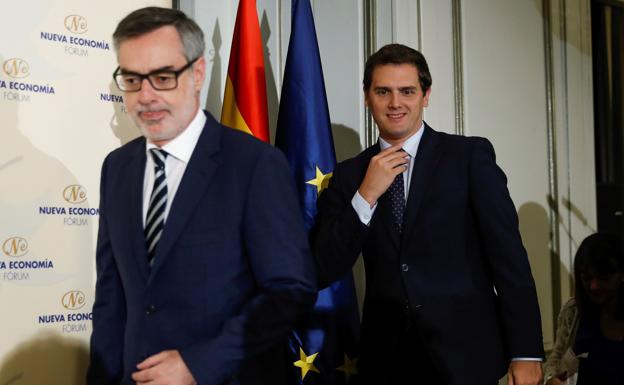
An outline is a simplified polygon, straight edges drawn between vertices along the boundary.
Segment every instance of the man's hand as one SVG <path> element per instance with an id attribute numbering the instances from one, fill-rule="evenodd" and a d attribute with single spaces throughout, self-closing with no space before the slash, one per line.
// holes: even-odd
<path id="1" fill-rule="evenodd" d="M 560 378 L 556 377 L 553 377 L 547 381 L 545 385 L 562 385 L 566 384 L 564 382 L 565 380 L 562 381 Z"/>
<path id="2" fill-rule="evenodd" d="M 507 385 L 538 385 L 542 384 L 543 374 L 540 361 L 512 361 L 509 368 Z"/>
<path id="3" fill-rule="evenodd" d="M 132 379 L 139 385 L 145 384 L 154 385 L 197 385 L 197 383 L 177 350 L 168 350 L 149 357 L 137 365 L 138 370 L 132 374 Z"/>
<path id="4" fill-rule="evenodd" d="M 388 148 L 371 158 L 366 174 L 358 190 L 361 196 L 372 206 L 376 203 L 380 196 L 387 190 L 394 180 L 397 175 L 407 170 L 408 159 L 405 158 L 408 156 L 404 151 L 401 151 L 401 146 L 397 145 Z"/>
<path id="5" fill-rule="evenodd" d="M 567 372 L 562 372 L 551 378 L 547 381 L 546 381 L 545 385 L 564 385 L 566 380 L 568 379 L 568 377 Z"/>

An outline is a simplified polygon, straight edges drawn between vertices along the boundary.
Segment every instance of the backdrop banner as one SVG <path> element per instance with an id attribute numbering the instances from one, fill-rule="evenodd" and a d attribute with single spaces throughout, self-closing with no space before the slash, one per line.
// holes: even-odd
<path id="1" fill-rule="evenodd" d="M 125 113 L 122 94 L 114 85 L 112 77 L 116 62 L 111 36 L 118 21 L 130 11 L 148 5 L 171 7 L 171 0 L 114 0 L 103 2 L 72 0 L 29 0 L 3 4 L 3 20 L 0 26 L 0 266 L 0 385 L 83 385 L 87 363 L 95 278 L 94 259 L 99 209 L 99 177 L 102 161 L 108 152 L 140 134 Z"/>

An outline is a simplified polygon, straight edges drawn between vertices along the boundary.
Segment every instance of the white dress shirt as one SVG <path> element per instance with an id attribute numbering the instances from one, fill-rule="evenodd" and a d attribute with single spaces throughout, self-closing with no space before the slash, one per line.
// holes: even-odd
<path id="1" fill-rule="evenodd" d="M 195 116 L 188 127 L 184 130 L 176 137 L 161 148 L 168 153 L 165 163 L 165 173 L 167 185 L 167 199 L 165 211 L 165 223 L 169 212 L 170 208 L 188 163 L 193 152 L 206 121 L 206 117 L 200 107 Z M 159 147 L 148 141 L 146 143 L 146 152 L 147 158 L 144 175 L 143 202 L 143 225 L 144 227 L 155 177 L 155 164 L 151 155 L 150 150 Z"/>

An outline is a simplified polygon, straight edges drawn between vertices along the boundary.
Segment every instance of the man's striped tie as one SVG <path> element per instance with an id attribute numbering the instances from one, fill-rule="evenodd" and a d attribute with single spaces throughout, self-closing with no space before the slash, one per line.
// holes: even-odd
<path id="1" fill-rule="evenodd" d="M 165 211 L 167 203 L 167 187 L 165 171 L 165 161 L 167 154 L 164 150 L 156 149 L 151 149 L 150 152 L 155 164 L 155 178 L 146 218 L 145 232 L 148 254 L 148 261 L 151 267 L 153 263 L 156 249 L 162 233 L 165 221 Z"/>

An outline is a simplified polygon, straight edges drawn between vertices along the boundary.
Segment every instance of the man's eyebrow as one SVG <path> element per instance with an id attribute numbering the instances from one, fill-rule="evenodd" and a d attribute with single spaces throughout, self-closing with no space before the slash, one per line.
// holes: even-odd
<path id="1" fill-rule="evenodd" d="M 154 69 L 148 72 L 147 74 L 151 74 L 156 72 L 167 71 L 171 71 L 175 68 L 174 67 L 173 65 L 167 65 L 169 66 L 165 66 Z M 128 70 L 122 67 L 120 67 L 120 69 L 121 73 L 128 74 L 138 74 L 140 75 L 141 73 L 134 71 Z"/>

